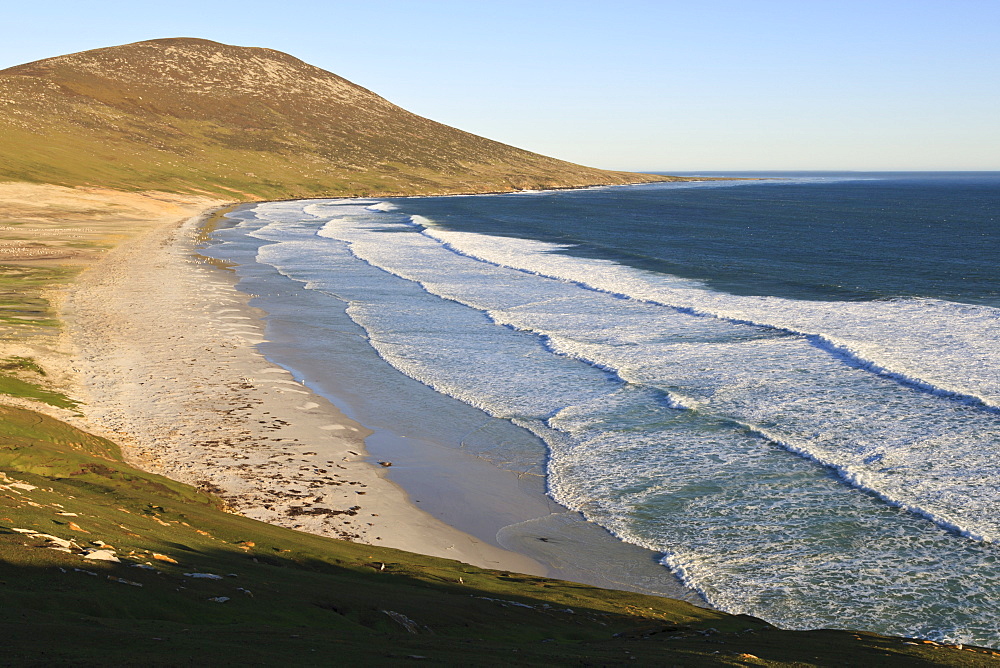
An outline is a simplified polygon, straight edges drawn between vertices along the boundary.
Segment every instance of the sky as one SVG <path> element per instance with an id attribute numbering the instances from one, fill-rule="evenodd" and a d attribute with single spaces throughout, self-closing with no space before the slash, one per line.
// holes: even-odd
<path id="1" fill-rule="evenodd" d="M 609 169 L 675 172 L 758 170 L 1000 170 L 1000 0 L 531 0 L 334 0 L 122 2 L 115 0 L 4 3 L 0 68 L 61 54 L 161 37 L 199 37 L 232 44 L 274 48 L 338 74 L 415 113 L 508 144 L 579 163 Z"/>

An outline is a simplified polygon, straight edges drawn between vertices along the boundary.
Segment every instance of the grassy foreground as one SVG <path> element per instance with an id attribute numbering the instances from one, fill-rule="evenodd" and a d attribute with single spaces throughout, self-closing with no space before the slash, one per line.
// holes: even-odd
<path id="1" fill-rule="evenodd" d="M 223 512 L 221 501 L 194 488 L 127 466 L 117 445 L 32 410 L 0 406 L 0 633 L 4 638 L 3 665 L 192 664 L 390 665 L 415 661 L 457 665 L 950 665 L 992 665 L 1000 655 L 980 648 L 959 648 L 843 631 L 783 632 L 757 619 L 698 608 L 683 602 L 473 567 L 457 562 L 303 534 Z"/>

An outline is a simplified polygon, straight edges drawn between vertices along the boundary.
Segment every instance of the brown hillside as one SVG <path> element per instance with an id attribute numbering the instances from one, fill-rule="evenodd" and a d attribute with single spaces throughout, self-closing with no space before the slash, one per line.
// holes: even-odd
<path id="1" fill-rule="evenodd" d="M 479 137 L 407 112 L 366 89 L 279 51 L 233 46 L 200 39 L 175 38 L 154 40 L 46 59 L 0 71 L 0 180 L 22 180 L 60 184 L 207 193 L 247 199 L 353 194 L 476 192 L 664 180 L 653 176 L 589 168 L 553 159 Z"/>

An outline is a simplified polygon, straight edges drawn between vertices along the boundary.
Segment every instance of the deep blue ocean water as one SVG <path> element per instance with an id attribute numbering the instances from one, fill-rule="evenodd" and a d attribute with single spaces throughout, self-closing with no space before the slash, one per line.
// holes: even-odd
<path id="1" fill-rule="evenodd" d="M 1000 193 L 997 173 L 941 173 L 931 174 L 832 175 L 781 179 L 736 187 L 722 182 L 708 193 L 710 186 L 674 188 L 667 199 L 663 187 L 540 193 L 531 197 L 465 198 L 421 198 L 406 202 L 406 211 L 432 217 L 436 224 L 452 229 L 575 245 L 565 252 L 574 256 L 608 259 L 635 267 L 704 281 L 710 287 L 737 295 L 758 294 L 800 299 L 847 300 L 918 296 L 1000 305 Z"/>
<path id="2" fill-rule="evenodd" d="M 371 419 L 404 422 L 421 438 L 446 438 L 388 398 L 403 382 L 428 393 L 405 392 L 411 403 L 452 401 L 455 419 L 483 425 L 454 438 L 461 447 L 507 470 L 543 475 L 551 497 L 626 541 L 655 550 L 667 568 L 714 605 L 795 628 L 844 627 L 1000 646 L 995 610 L 1000 604 L 1000 324 L 1000 174 L 994 173 L 769 175 L 769 180 L 668 184 L 487 196 L 282 202 L 254 205 L 231 215 L 236 226 L 217 233 L 212 254 L 238 260 L 245 288 L 272 317 L 275 362 L 290 345 L 336 362 L 331 370 L 364 358 L 377 389 L 367 400 Z M 298 374 L 321 387 L 325 371 L 316 363 Z"/>

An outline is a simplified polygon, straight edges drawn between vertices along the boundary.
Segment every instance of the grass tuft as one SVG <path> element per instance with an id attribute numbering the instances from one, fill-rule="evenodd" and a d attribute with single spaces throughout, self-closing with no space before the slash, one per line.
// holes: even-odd
<path id="1" fill-rule="evenodd" d="M 16 356 L 0 360 L 0 370 L 7 371 L 27 371 L 42 376 L 47 375 L 43 368 L 35 362 L 34 358 Z"/>
<path id="2" fill-rule="evenodd" d="M 0 394 L 39 401 L 56 407 L 73 410 L 79 407 L 79 403 L 63 394 L 58 392 L 46 389 L 37 384 L 4 374 L 0 374 Z"/>

